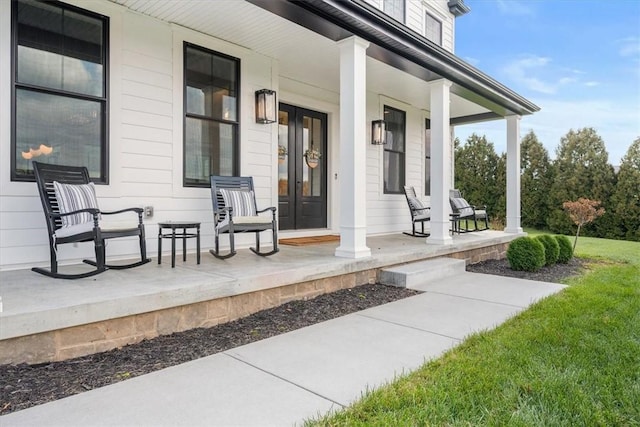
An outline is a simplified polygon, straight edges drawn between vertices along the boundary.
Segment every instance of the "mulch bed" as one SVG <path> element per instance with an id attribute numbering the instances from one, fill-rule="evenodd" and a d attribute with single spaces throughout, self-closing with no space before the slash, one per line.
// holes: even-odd
<path id="1" fill-rule="evenodd" d="M 0 365 L 0 415 L 24 409 L 189 361 L 351 313 L 418 294 L 418 291 L 377 284 L 360 286 L 322 295 L 306 301 L 293 301 L 271 309 L 256 313 L 241 319 L 209 328 L 201 328 L 159 337 L 106 352 L 64 361 L 33 365 Z M 468 271 L 552 282 L 558 282 L 579 272 L 583 265 L 582 261 L 573 258 L 569 264 L 559 264 L 544 268 L 535 273 L 517 272 L 510 269 L 506 260 L 484 262 L 466 267 Z"/>

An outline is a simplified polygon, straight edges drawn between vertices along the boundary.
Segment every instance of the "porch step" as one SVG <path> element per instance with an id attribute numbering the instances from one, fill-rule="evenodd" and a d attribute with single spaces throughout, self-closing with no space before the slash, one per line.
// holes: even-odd
<path id="1" fill-rule="evenodd" d="M 464 273 L 466 265 L 465 260 L 449 258 L 436 258 L 383 269 L 379 273 L 379 281 L 383 284 L 414 289 L 421 286 L 434 281 L 457 274 Z"/>

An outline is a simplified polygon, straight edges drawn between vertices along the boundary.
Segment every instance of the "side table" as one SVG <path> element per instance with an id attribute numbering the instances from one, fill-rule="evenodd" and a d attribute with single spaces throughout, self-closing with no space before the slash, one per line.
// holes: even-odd
<path id="1" fill-rule="evenodd" d="M 159 230 L 158 235 L 158 264 L 161 264 L 162 244 L 162 239 L 171 239 L 172 249 L 171 253 L 172 267 L 173 269 L 175 266 L 176 239 L 182 239 L 183 243 L 183 262 L 186 261 L 186 240 L 190 238 L 196 238 L 197 244 L 197 264 L 200 264 L 200 222 L 178 221 L 167 221 L 158 223 Z M 163 234 L 162 229 L 172 230 L 169 232 Z M 197 232 L 187 232 L 188 229 L 195 229 Z M 182 233 L 176 233 L 176 230 L 182 230 Z"/>
<path id="2" fill-rule="evenodd" d="M 450 216 L 451 226 L 451 231 L 452 235 L 456 234 L 456 232 L 459 236 L 460 232 L 460 214 L 458 213 L 450 213 L 449 216 Z"/>

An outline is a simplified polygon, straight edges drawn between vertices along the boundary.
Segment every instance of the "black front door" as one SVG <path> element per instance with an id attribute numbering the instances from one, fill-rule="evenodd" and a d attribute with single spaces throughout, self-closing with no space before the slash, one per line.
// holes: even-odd
<path id="1" fill-rule="evenodd" d="M 327 222 L 326 174 L 327 170 L 327 115 L 322 113 L 281 103 L 279 109 L 279 163 L 278 167 L 279 219 L 279 230 L 293 229 L 326 228 Z"/>

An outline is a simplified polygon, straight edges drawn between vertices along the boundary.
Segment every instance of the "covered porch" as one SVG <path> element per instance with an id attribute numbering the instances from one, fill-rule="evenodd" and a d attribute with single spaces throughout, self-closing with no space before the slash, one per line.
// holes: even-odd
<path id="1" fill-rule="evenodd" d="M 437 257 L 466 258 L 467 264 L 489 259 L 503 258 L 509 242 L 519 234 L 489 230 L 452 236 L 451 245 L 425 245 L 424 239 L 397 234 L 367 237 L 366 245 L 371 248 L 371 258 L 351 259 L 335 257 L 338 242 L 298 246 L 282 245 L 280 254 L 267 258 L 258 257 L 246 249 L 239 250 L 238 255 L 223 262 L 203 252 L 201 265 L 196 264 L 195 254 L 192 250 L 184 263 L 179 255 L 174 269 L 166 255 L 159 266 L 155 257 L 151 263 L 129 270 L 111 270 L 94 277 L 77 280 L 54 280 L 27 270 L 0 271 L 0 292 L 4 309 L 0 313 L 0 363 L 38 363 L 71 358 L 104 351 L 157 336 L 199 327 L 208 327 L 233 320 L 292 300 L 312 298 L 321 294 L 368 283 L 376 283 L 381 268 Z M 65 269 L 77 270 L 89 267 L 85 265 L 68 265 Z"/>

